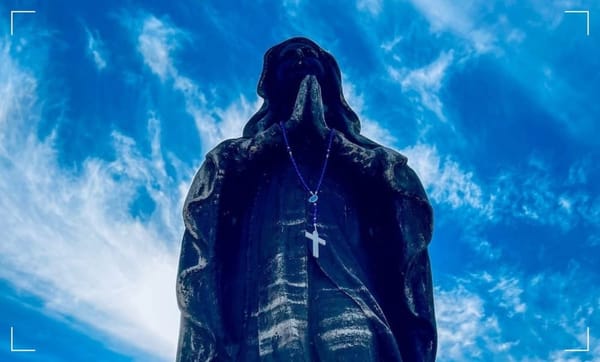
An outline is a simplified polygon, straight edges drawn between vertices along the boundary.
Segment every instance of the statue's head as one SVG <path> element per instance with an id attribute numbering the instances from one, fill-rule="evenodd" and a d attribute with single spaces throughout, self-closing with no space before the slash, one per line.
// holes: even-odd
<path id="1" fill-rule="evenodd" d="M 311 40 L 296 36 L 272 48 L 265 54 L 263 70 L 258 87 L 258 94 L 262 97 L 271 101 L 287 101 L 295 99 L 296 93 L 302 79 L 309 74 L 315 75 L 322 89 L 324 86 L 336 88 L 342 86 L 339 74 L 339 68 L 333 57 Z"/>
<path id="2" fill-rule="evenodd" d="M 306 75 L 310 74 L 315 75 L 322 83 L 325 72 L 324 66 L 322 61 L 324 54 L 321 49 L 312 42 L 304 38 L 295 38 L 294 41 L 288 43 L 279 50 L 275 57 L 276 68 L 272 86 L 275 88 L 287 88 L 287 85 L 297 86 Z"/>
<path id="3" fill-rule="evenodd" d="M 285 120 L 290 114 L 301 81 L 306 75 L 311 74 L 317 78 L 321 90 L 327 124 L 332 127 L 342 132 L 351 140 L 366 146 L 372 146 L 377 144 L 360 135 L 360 123 L 358 118 L 346 102 L 343 95 L 340 69 L 334 57 L 311 40 L 301 37 L 294 37 L 272 47 L 265 53 L 262 73 L 257 88 L 257 92 L 264 100 L 262 107 L 249 121 L 244 128 L 244 136 L 249 137 L 267 128 L 273 123 Z"/>

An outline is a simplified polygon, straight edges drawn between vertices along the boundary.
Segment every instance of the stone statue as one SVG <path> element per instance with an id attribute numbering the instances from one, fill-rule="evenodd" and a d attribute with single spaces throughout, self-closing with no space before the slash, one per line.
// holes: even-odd
<path id="1" fill-rule="evenodd" d="M 340 71 L 334 57 L 306 38 L 292 38 L 267 51 L 257 93 L 265 100 L 261 108 L 248 122 L 241 138 L 226 140 L 210 151 L 194 179 L 185 202 L 183 213 L 185 224 L 177 282 L 177 293 L 181 316 L 177 361 L 434 361 L 437 344 L 428 246 L 432 235 L 432 210 L 419 179 L 408 166 L 405 157 L 362 136 L 358 118 L 343 98 Z"/>

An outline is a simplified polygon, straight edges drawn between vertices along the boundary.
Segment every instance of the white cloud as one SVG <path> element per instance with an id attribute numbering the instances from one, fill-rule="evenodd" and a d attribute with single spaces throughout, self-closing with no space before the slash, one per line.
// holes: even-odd
<path id="1" fill-rule="evenodd" d="M 378 15 L 381 11 L 382 5 L 382 0 L 357 0 L 356 2 L 356 6 L 358 10 L 362 11 L 366 11 L 370 13 L 370 14 L 374 16 Z"/>
<path id="2" fill-rule="evenodd" d="M 216 109 L 215 113 L 220 121 L 219 126 L 220 137 L 225 138 L 231 138 L 240 137 L 242 134 L 243 126 L 247 123 L 249 119 L 256 111 L 259 107 L 262 101 L 257 97 L 254 103 L 250 103 L 244 96 L 240 95 L 238 99 L 233 101 L 230 105 L 223 109 Z"/>
<path id="3" fill-rule="evenodd" d="M 384 128 L 378 123 L 368 118 L 362 118 L 361 121 L 361 133 L 365 136 L 378 143 L 387 147 L 392 147 L 397 141 L 396 137 L 391 134 L 388 130 Z"/>
<path id="4" fill-rule="evenodd" d="M 492 50 L 496 41 L 493 31 L 476 25 L 475 20 L 480 18 L 486 10 L 485 3 L 473 0 L 458 2 L 447 0 L 411 0 L 412 4 L 426 17 L 430 24 L 433 32 L 449 31 L 467 40 L 477 53 L 482 53 Z"/>
<path id="5" fill-rule="evenodd" d="M 283 6 L 285 7 L 289 7 L 296 8 L 300 6 L 303 2 L 302 0 L 284 0 L 283 2 Z"/>
<path id="6" fill-rule="evenodd" d="M 174 284 L 182 226 L 180 214 L 185 188 L 193 170 L 179 166 L 177 178 L 167 176 L 166 163 L 159 142 L 160 122 L 151 116 L 148 122 L 152 154 L 148 157 L 139 153 L 135 140 L 118 133 L 113 133 L 113 145 L 117 157 L 113 160 L 87 158 L 78 174 L 62 169 L 57 160 L 57 151 L 54 147 L 55 135 L 39 141 L 36 128 L 42 114 L 38 100 L 36 77 L 17 63 L 10 55 L 10 44 L 0 43 L 0 191 L 0 228 L 4 232 L 0 247 L 0 278 L 9 281 L 17 288 L 42 298 L 49 312 L 69 316 L 105 334 L 115 340 L 170 361 L 175 353 L 179 314 L 176 303 Z M 131 216 L 129 208 L 140 188 L 146 191 L 156 206 L 147 221 Z"/>
<path id="7" fill-rule="evenodd" d="M 511 317 L 515 314 L 524 313 L 527 308 L 526 304 L 522 301 L 521 296 L 523 294 L 523 290 L 520 285 L 520 280 L 514 277 L 503 277 L 505 276 L 499 278 L 494 286 L 489 291 L 491 294 L 500 294 L 500 299 L 498 306 L 505 308 L 508 312 L 508 316 Z"/>
<path id="8" fill-rule="evenodd" d="M 467 207 L 495 223 L 516 219 L 527 219 L 543 225 L 555 226 L 565 231 L 583 223 L 597 231 L 597 221 L 600 217 L 600 197 L 586 192 L 581 183 L 589 187 L 589 173 L 593 171 L 582 169 L 580 165 L 590 165 L 586 162 L 575 163 L 567 176 L 557 178 L 543 161 L 530 160 L 527 172 L 511 172 L 503 170 L 487 184 L 478 183 L 472 171 L 465 170 L 455 159 L 449 156 L 441 156 L 434 145 L 419 144 L 400 150 L 408 159 L 409 165 L 417 172 L 430 198 L 436 203 L 448 205 L 453 208 Z M 488 249 L 489 243 L 485 242 L 479 246 Z M 590 239 L 588 243 L 592 244 L 594 239 Z"/>
<path id="9" fill-rule="evenodd" d="M 592 353 L 599 352 L 598 339 L 593 332 L 597 327 L 594 317 L 600 304 L 597 295 L 588 288 L 597 284 L 593 275 L 576 263 L 569 263 L 569 268 L 560 272 L 544 272 L 531 276 L 499 264 L 491 265 L 486 271 L 461 278 L 443 288 L 438 286 L 434 292 L 439 341 L 438 356 L 442 361 L 486 361 L 490 360 L 515 361 L 571 361 L 572 355 L 563 351 L 567 348 L 581 348 L 586 346 L 586 328 L 590 327 L 592 331 L 590 344 Z"/>
<path id="10" fill-rule="evenodd" d="M 486 194 L 474 179 L 474 173 L 465 171 L 458 162 L 449 157 L 441 157 L 435 146 L 423 144 L 416 145 L 399 151 L 408 157 L 408 163 L 417 173 L 430 198 L 437 203 L 448 205 L 453 208 L 467 207 L 475 210 L 488 218 L 492 218 L 494 197 Z M 398 139 L 387 129 L 367 116 L 365 110 L 365 102 L 362 93 L 358 93 L 357 88 L 353 82 L 349 80 L 347 76 L 343 74 L 344 94 L 348 103 L 360 118 L 362 126 L 361 133 L 381 144 L 391 147 L 395 147 Z M 429 82 L 439 84 L 442 80 L 438 72 L 438 80 Z"/>
<path id="11" fill-rule="evenodd" d="M 348 104 L 357 115 L 359 117 L 361 124 L 361 134 L 383 145 L 390 147 L 396 143 L 397 141 L 396 137 L 391 134 L 387 129 L 383 127 L 376 121 L 369 118 L 366 114 L 364 97 L 363 94 L 358 92 L 354 83 L 344 74 L 342 74 L 343 80 L 343 88 L 344 96 Z"/>
<path id="12" fill-rule="evenodd" d="M 174 64 L 173 53 L 179 46 L 183 31 L 163 20 L 159 19 L 152 15 L 147 15 L 133 22 L 142 24 L 141 30 L 130 26 L 131 31 L 135 33 L 137 48 L 148 68 L 164 82 L 170 82 L 174 91 L 181 93 L 184 99 L 187 113 L 193 117 L 204 149 L 208 150 L 226 138 L 241 136 L 241 130 L 252 114 L 258 109 L 260 102 L 258 96 L 255 102 L 250 102 L 242 94 L 224 109 L 217 108 L 194 81 L 181 73 Z"/>
<path id="13" fill-rule="evenodd" d="M 569 230 L 583 222 L 597 228 L 597 221 L 600 216 L 600 197 L 585 191 L 590 187 L 589 173 L 594 172 L 589 163 L 584 161 L 575 162 L 566 175 L 561 174 L 557 177 L 553 170 L 549 169 L 549 164 L 542 160 L 530 158 L 527 165 L 527 172 L 505 171 L 501 172 L 487 191 L 498 196 L 495 201 L 498 218 L 516 218 L 532 220 L 543 225 L 557 226 L 564 231 Z"/>
<path id="14" fill-rule="evenodd" d="M 438 94 L 442 86 L 447 70 L 454 60 L 453 50 L 446 52 L 442 52 L 438 58 L 431 63 L 423 67 L 411 70 L 406 68 L 397 69 L 391 66 L 388 67 L 388 73 L 394 80 L 400 84 L 404 92 L 414 91 L 419 95 L 420 101 L 425 107 L 433 112 L 441 120 L 445 122 L 446 118 L 443 112 L 443 105 Z"/>
<path id="15" fill-rule="evenodd" d="M 491 217 L 493 213 L 493 199 L 485 195 L 482 189 L 475 181 L 472 172 L 464 171 L 458 163 L 449 157 L 442 158 L 434 146 L 422 144 L 419 144 L 412 147 L 401 150 L 408 158 L 409 165 L 415 170 L 418 175 L 432 200 L 441 204 L 447 204 L 453 208 L 468 207 L 477 210 L 488 217 Z"/>
<path id="16" fill-rule="evenodd" d="M 525 292 L 535 300 L 543 300 L 543 308 L 539 309 L 531 308 L 529 314 L 535 318 L 536 322 L 532 323 L 532 328 L 542 334 L 540 341 L 545 348 L 540 349 L 537 357 L 522 360 L 533 361 L 580 361 L 582 357 L 592 357 L 589 361 L 598 361 L 592 356 L 598 356 L 600 352 L 600 341 L 593 331 L 599 328 L 595 315 L 600 305 L 594 286 L 598 284 L 596 275 L 583 268 L 577 262 L 570 262 L 567 269 L 561 271 L 540 273 L 530 278 Z M 565 349 L 586 348 L 586 330 L 589 326 L 590 330 L 590 354 L 569 353 L 564 351 Z M 548 346 L 547 339 L 554 342 Z M 532 314 L 532 310 L 536 310 L 537 314 Z"/>
<path id="17" fill-rule="evenodd" d="M 449 157 L 441 158 L 435 146 L 423 144 L 416 145 L 399 151 L 407 156 L 409 165 L 416 171 L 429 196 L 434 202 L 448 205 L 453 208 L 467 207 L 475 210 L 488 218 L 492 218 L 494 197 L 490 195 L 486 195 L 483 190 L 474 179 L 473 173 L 465 171 L 456 161 Z M 396 146 L 397 139 L 390 131 L 368 117 L 365 111 L 365 103 L 363 95 L 357 91 L 355 84 L 343 73 L 344 94 L 348 103 L 360 118 L 362 126 L 362 134 L 381 144 L 391 147 Z M 422 83 L 430 87 L 439 89 L 443 71 L 434 71 L 435 75 L 426 78 Z"/>
<path id="18" fill-rule="evenodd" d="M 492 331 L 498 333 L 497 320 L 495 317 L 486 317 L 484 313 L 484 302 L 482 298 L 461 286 L 455 289 L 447 291 L 436 289 L 435 298 L 435 306 L 437 322 L 439 346 L 438 347 L 438 354 L 449 360 L 466 360 L 466 357 L 470 355 L 475 357 L 481 355 L 481 347 L 476 343 L 478 338 Z M 485 324 L 485 328 L 481 327 Z"/>
<path id="19" fill-rule="evenodd" d="M 97 32 L 93 32 L 86 28 L 85 30 L 87 35 L 88 43 L 87 53 L 91 58 L 95 65 L 98 70 L 102 70 L 107 67 L 106 55 L 106 51 L 102 40 Z"/>
<path id="20" fill-rule="evenodd" d="M 393 38 L 387 41 L 382 42 L 380 46 L 386 53 L 391 52 L 397 44 L 398 44 L 403 40 L 403 36 L 398 35 Z"/>
<path id="21" fill-rule="evenodd" d="M 560 25 L 567 15 L 563 12 L 566 10 L 585 10 L 590 8 L 590 3 L 582 0 L 557 0 L 553 1 L 535 0 L 530 1 L 532 11 L 537 13 L 535 18 L 535 25 L 540 25 L 550 30 L 554 29 Z M 581 30 L 585 31 L 584 26 Z M 579 15 L 583 17 L 586 15 Z"/>
<path id="22" fill-rule="evenodd" d="M 525 32 L 519 29 L 514 29 L 510 31 L 506 37 L 507 44 L 508 43 L 517 44 L 523 42 L 526 36 Z"/>
<path id="23" fill-rule="evenodd" d="M 173 50 L 178 48 L 182 32 L 178 29 L 151 15 L 145 18 L 141 24 L 141 28 L 137 40 L 138 51 L 143 55 L 143 59 L 146 65 L 163 81 L 169 76 L 175 78 L 177 77 L 177 72 L 173 66 L 172 55 Z"/>
<path id="24" fill-rule="evenodd" d="M 447 290 L 435 288 L 435 304 L 438 334 L 438 355 L 440 360 L 449 361 L 462 361 L 485 360 L 492 355 L 505 355 L 510 354 L 510 349 L 519 343 L 515 341 L 506 341 L 502 339 L 502 332 L 497 315 L 486 313 L 486 300 L 476 293 L 467 289 L 464 285 L 458 284 L 452 289 Z"/>

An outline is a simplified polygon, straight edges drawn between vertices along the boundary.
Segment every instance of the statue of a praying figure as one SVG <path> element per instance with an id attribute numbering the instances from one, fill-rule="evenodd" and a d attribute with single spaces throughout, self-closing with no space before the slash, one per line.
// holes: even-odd
<path id="1" fill-rule="evenodd" d="M 418 177 L 408 166 L 404 156 L 361 135 L 359 119 L 343 98 L 339 66 L 331 55 L 306 38 L 292 38 L 267 51 L 257 93 L 265 100 L 260 110 L 247 123 L 240 138 L 226 140 L 210 151 L 193 181 L 184 205 L 183 215 L 185 224 L 177 281 L 177 294 L 181 317 L 177 361 L 434 361 L 437 343 L 428 245 L 432 235 L 432 209 Z"/>

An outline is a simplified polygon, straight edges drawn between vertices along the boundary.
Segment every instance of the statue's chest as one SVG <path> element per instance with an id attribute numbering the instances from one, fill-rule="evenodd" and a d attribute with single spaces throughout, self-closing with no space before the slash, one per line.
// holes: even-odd
<path id="1" fill-rule="evenodd" d="M 248 312 L 252 315 L 259 355 L 269 355 L 275 351 L 281 352 L 308 351 L 313 340 L 310 332 L 319 326 L 314 312 L 315 298 L 321 289 L 336 289 L 322 280 L 326 278 L 317 263 L 338 255 L 323 250 L 334 245 L 348 247 L 358 243 L 358 232 L 359 224 L 354 211 L 355 207 L 350 202 L 352 198 L 344 194 L 344 189 L 332 179 L 323 178 L 317 207 L 316 228 L 320 238 L 325 240 L 324 246 L 308 236 L 315 230 L 314 205 L 309 200 L 311 195 L 299 181 L 296 173 L 291 168 L 283 168 L 276 172 L 266 173 L 258 185 L 247 221 L 248 238 L 249 272 L 253 274 L 249 279 L 248 289 L 257 293 L 247 303 Z M 344 297 L 336 303 L 341 308 L 353 302 Z M 305 180 L 310 186 L 315 180 L 315 175 L 308 172 Z M 315 248 L 321 249 L 318 261 L 315 257 Z"/>
<path id="2" fill-rule="evenodd" d="M 306 273 L 306 261 L 308 257 L 317 258 L 321 257 L 321 250 L 328 248 L 328 241 L 339 246 L 357 247 L 359 236 L 359 221 L 353 195 L 331 175 L 320 176 L 319 170 L 315 168 L 304 168 L 303 177 L 301 181 L 295 169 L 291 167 L 276 167 L 274 171 L 263 173 L 258 183 L 250 209 L 250 216 L 247 221 L 253 246 L 258 250 L 257 257 L 261 265 L 281 264 L 280 258 L 285 256 L 283 261 L 293 264 L 282 270 L 297 270 L 302 267 Z M 265 272 L 272 273 L 280 271 L 282 267 L 273 267 Z M 298 261 L 304 261 L 300 265 Z"/>

